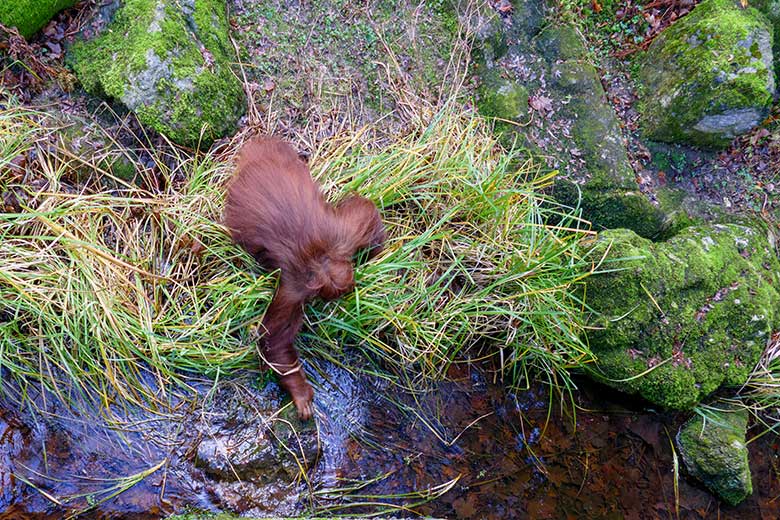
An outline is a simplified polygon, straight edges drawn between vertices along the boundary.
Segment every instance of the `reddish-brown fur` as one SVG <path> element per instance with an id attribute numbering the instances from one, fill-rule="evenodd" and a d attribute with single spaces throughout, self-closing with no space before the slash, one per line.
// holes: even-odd
<path id="1" fill-rule="evenodd" d="M 385 230 L 376 206 L 368 199 L 353 195 L 335 206 L 328 203 L 311 177 L 309 170 L 290 146 L 277 138 L 265 137 L 248 141 L 241 150 L 237 172 L 228 189 L 225 220 L 234 240 L 248 251 L 264 268 L 281 270 L 278 288 L 263 318 L 264 333 L 262 351 L 268 365 L 280 375 L 281 384 L 290 394 L 302 419 L 311 418 L 313 393 L 301 367 L 293 342 L 302 324 L 304 302 L 312 298 L 335 299 L 354 289 L 352 257 L 360 249 L 369 248 L 369 258 L 379 253 L 385 239 Z"/>

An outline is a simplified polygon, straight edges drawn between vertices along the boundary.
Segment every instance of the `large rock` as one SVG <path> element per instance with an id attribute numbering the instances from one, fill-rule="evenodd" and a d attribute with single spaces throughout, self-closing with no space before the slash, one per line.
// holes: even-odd
<path id="1" fill-rule="evenodd" d="M 654 140 L 710 147 L 724 147 L 735 137 L 748 131 L 760 123 L 769 113 L 775 91 L 772 47 L 773 31 L 765 16 L 753 8 L 741 8 L 736 0 L 704 0 L 688 15 L 664 31 L 650 46 L 642 64 L 640 76 L 643 92 L 641 107 L 644 131 L 647 137 Z"/>
<path id="2" fill-rule="evenodd" d="M 71 61 L 79 79 L 88 91 L 120 101 L 137 115 L 142 123 L 164 134 L 174 141 L 184 145 L 209 144 L 213 139 L 233 133 L 245 106 L 244 93 L 230 66 L 236 57 L 229 40 L 224 0 L 127 0 L 103 34 L 92 41 L 78 43 L 72 48 Z"/>
<path id="3" fill-rule="evenodd" d="M 779 71 L 778 68 L 777 63 L 780 58 L 780 0 L 751 0 L 750 5 L 754 7 L 767 16 L 772 25 L 774 34 L 773 51 L 775 62 L 775 71 L 776 83 Z"/>
<path id="4" fill-rule="evenodd" d="M 557 24 L 551 15 L 548 3 L 543 0 L 515 0 L 512 13 L 499 23 L 489 17 L 480 18 L 475 46 L 476 70 L 481 80 L 478 103 L 480 112 L 495 119 L 495 126 L 507 148 L 518 145 L 546 161 L 548 166 L 561 172 L 554 189 L 554 197 L 566 205 L 580 207 L 583 215 L 598 229 L 621 227 L 629 228 L 646 237 L 657 237 L 668 228 L 667 215 L 641 193 L 627 155 L 626 147 L 616 115 L 606 98 L 597 70 L 588 60 L 588 52 L 582 37 L 571 27 Z"/>
<path id="5" fill-rule="evenodd" d="M 752 493 L 752 485 L 748 457 L 748 451 L 745 441 L 748 417 L 747 409 L 737 409 L 712 412 L 704 416 L 697 414 L 682 426 L 677 436 L 677 445 L 688 473 L 701 482 L 713 492 L 731 505 L 737 505 Z"/>
<path id="6" fill-rule="evenodd" d="M 26 38 L 30 38 L 39 30 L 58 12 L 63 9 L 73 6 L 77 0 L 3 0 L 0 4 L 0 23 L 7 26 L 16 27 L 21 35 Z"/>
<path id="7" fill-rule="evenodd" d="M 557 179 L 555 187 L 555 197 L 560 201 L 571 206 L 580 205 L 584 216 L 593 222 L 597 229 L 627 228 L 646 238 L 653 238 L 663 233 L 669 225 L 665 213 L 640 192 L 634 172 L 629 162 L 626 149 L 615 113 L 607 101 L 598 73 L 591 64 L 571 57 L 581 38 L 569 28 L 548 28 L 542 35 L 542 46 L 556 63 L 552 68 L 552 76 L 560 98 L 568 100 L 560 112 L 571 121 L 571 133 L 587 169 L 586 174 L 575 174 Z"/>
<path id="8" fill-rule="evenodd" d="M 612 230 L 601 233 L 590 251 L 595 262 L 605 258 L 599 269 L 587 282 L 586 302 L 594 312 L 588 341 L 598 361 L 591 372 L 596 379 L 625 392 L 639 395 L 653 403 L 670 409 L 689 409 L 721 385 L 742 386 L 760 358 L 770 334 L 777 326 L 779 264 L 765 232 L 744 225 L 731 224 L 689 227 L 665 243 L 653 243 L 628 230 Z"/>

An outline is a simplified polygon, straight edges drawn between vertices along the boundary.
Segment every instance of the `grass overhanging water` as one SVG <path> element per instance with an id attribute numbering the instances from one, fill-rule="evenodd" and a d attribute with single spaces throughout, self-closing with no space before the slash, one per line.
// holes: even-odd
<path id="1" fill-rule="evenodd" d="M 539 194 L 553 177 L 537 173 L 532 164 L 500 152 L 485 122 L 450 105 L 412 135 L 380 151 L 362 151 L 354 135 L 326 140 L 310 159 L 313 172 L 333 200 L 355 190 L 379 203 L 391 237 L 382 256 L 357 268 L 357 291 L 335 303 L 310 305 L 305 335 L 306 353 L 341 361 L 343 348 L 357 349 L 375 362 L 361 367 L 412 386 L 445 377 L 449 364 L 497 355 L 510 383 L 518 385 L 539 373 L 555 385 L 570 385 L 567 369 L 591 361 L 590 351 L 578 339 L 582 330 L 581 305 L 573 293 L 592 266 L 578 255 L 578 241 L 587 233 L 575 215 Z M 274 287 L 275 277 L 256 268 L 251 259 L 231 243 L 219 221 L 225 182 L 232 173 L 231 153 L 189 154 L 173 149 L 167 155 L 153 150 L 163 189 L 152 191 L 107 176 L 103 188 L 77 191 L 64 180 L 78 164 L 70 157 L 40 148 L 38 158 L 47 183 L 37 190 L 3 166 L 0 185 L 23 193 L 21 211 L 0 214 L 0 362 L 7 382 L 37 380 L 63 396 L 73 387 L 107 405 L 118 400 L 153 402 L 157 396 L 145 383 L 153 375 L 156 389 L 186 385 L 189 376 L 215 375 L 256 366 L 257 327 Z M 41 115 L 11 106 L 0 114 L 4 144 L 0 164 L 5 165 L 44 132 L 31 122 Z M 191 245 L 197 239 L 206 249 L 198 256 Z M 146 166 L 136 165 L 143 178 Z"/>

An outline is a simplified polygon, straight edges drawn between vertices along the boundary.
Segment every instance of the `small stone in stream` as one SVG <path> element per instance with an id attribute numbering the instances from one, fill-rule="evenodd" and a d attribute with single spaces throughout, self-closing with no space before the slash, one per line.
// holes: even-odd
<path id="1" fill-rule="evenodd" d="M 273 409 L 252 411 L 248 408 L 230 419 L 214 425 L 204 433 L 197 450 L 196 465 L 217 480 L 228 481 L 262 479 L 267 482 L 273 477 L 292 482 L 303 470 L 313 466 L 319 455 L 319 446 L 315 421 L 301 423 L 291 406 L 278 413 Z"/>
<path id="2" fill-rule="evenodd" d="M 752 494 L 752 486 L 747 447 L 745 441 L 748 418 L 748 412 L 744 409 L 710 411 L 705 417 L 699 413 L 682 426 L 677 436 L 677 444 L 686 468 L 690 475 L 700 481 L 709 489 L 731 505 L 736 505 Z"/>

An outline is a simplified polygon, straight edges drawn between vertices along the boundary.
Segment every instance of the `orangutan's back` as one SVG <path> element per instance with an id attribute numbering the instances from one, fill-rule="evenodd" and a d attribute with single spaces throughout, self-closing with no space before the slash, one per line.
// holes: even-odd
<path id="1" fill-rule="evenodd" d="M 281 140 L 272 137 L 254 138 L 243 146 L 239 158 L 237 172 L 229 185 L 224 220 L 234 240 L 269 268 L 284 267 L 285 260 L 298 256 L 310 241 L 312 233 L 328 225 L 328 207 L 312 178 L 307 167 L 292 148 Z"/>

